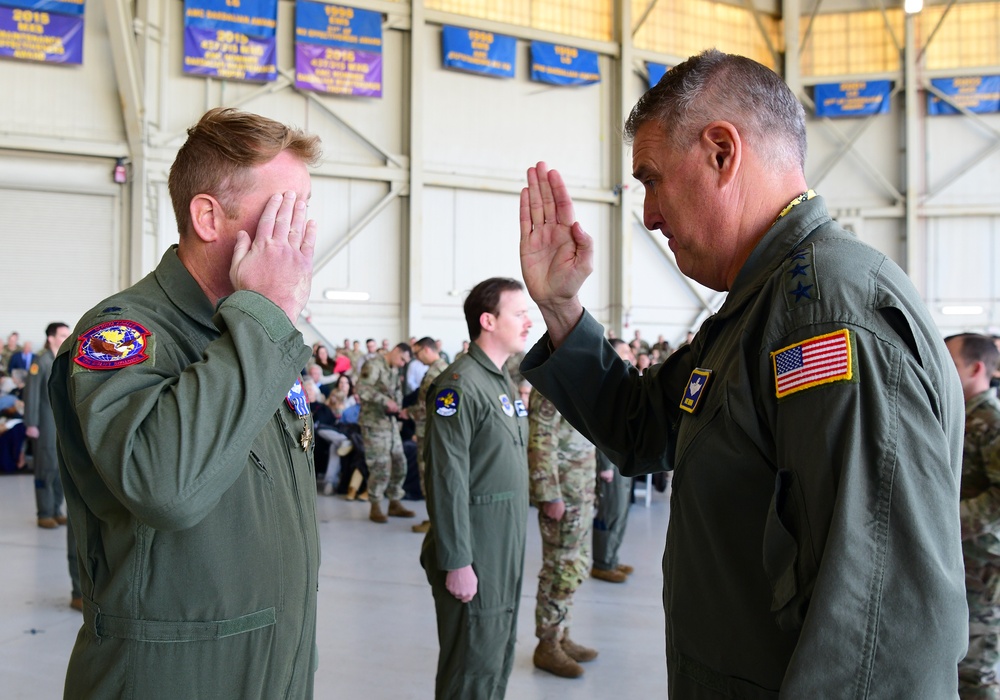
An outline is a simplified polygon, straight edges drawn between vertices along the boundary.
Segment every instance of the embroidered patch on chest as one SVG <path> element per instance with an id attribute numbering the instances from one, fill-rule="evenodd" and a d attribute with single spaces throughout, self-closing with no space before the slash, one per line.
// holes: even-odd
<path id="1" fill-rule="evenodd" d="M 442 389 L 435 398 L 435 414 L 445 417 L 450 417 L 456 415 L 459 409 L 460 399 L 459 395 L 454 389 Z"/>
<path id="2" fill-rule="evenodd" d="M 515 410 L 509 398 L 506 394 L 503 394 L 498 397 L 500 402 L 501 407 L 503 411 L 507 416 L 512 417 L 515 415 Z"/>
<path id="3" fill-rule="evenodd" d="M 786 347 L 771 353 L 775 382 L 776 397 L 781 398 L 802 390 L 824 384 L 851 380 L 854 376 L 854 354 L 849 330 L 843 329 L 835 332 L 814 337 Z"/>
<path id="4" fill-rule="evenodd" d="M 696 368 L 692 372 L 683 397 L 679 407 L 682 410 L 692 414 L 696 413 L 699 407 L 702 396 L 706 393 L 706 388 L 712 374 L 712 370 Z"/>
<path id="5" fill-rule="evenodd" d="M 102 323 L 90 329 L 78 338 L 79 343 L 74 362 L 81 367 L 92 370 L 112 370 L 140 363 L 150 358 L 147 351 L 151 335 L 147 329 L 138 323 L 130 320 L 116 320 Z"/>

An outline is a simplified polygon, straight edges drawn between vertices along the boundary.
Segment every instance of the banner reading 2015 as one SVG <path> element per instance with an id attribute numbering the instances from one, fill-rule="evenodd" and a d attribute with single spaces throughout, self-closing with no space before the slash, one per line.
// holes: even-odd
<path id="1" fill-rule="evenodd" d="M 84 13 L 84 0 L 0 0 L 0 57 L 67 65 L 83 63 Z"/>
<path id="2" fill-rule="evenodd" d="M 277 0 L 185 0 L 184 73 L 227 79 L 251 81 L 273 81 L 277 77 L 276 46 Z"/>

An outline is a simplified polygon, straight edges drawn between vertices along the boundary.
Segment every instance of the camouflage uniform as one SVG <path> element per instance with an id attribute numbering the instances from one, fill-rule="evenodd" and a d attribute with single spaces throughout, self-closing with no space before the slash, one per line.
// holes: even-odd
<path id="1" fill-rule="evenodd" d="M 995 667 L 1000 658 L 1000 543 L 1000 402 L 991 389 L 967 400 L 960 510 L 967 591 L 970 619 L 970 641 L 968 654 L 959 664 L 959 695 L 966 700 L 1000 700 L 1000 684 Z"/>
<path id="2" fill-rule="evenodd" d="M 406 475 L 406 463 L 396 417 L 386 414 L 386 403 L 391 400 L 401 407 L 402 397 L 398 369 L 390 367 L 383 356 L 375 355 L 365 361 L 357 388 L 362 403 L 359 422 L 365 447 L 365 458 L 369 469 L 368 486 L 369 500 L 377 504 L 385 495 L 391 500 L 401 500 L 404 494 L 403 485 Z"/>
<path id="3" fill-rule="evenodd" d="M 533 389 L 530 396 L 528 464 L 531 502 L 539 508 L 539 524 L 542 541 L 542 568 L 539 575 L 536 611 L 536 635 L 539 639 L 559 641 L 568 625 L 573 594 L 589 573 L 591 562 L 590 541 L 594 510 L 595 448 L 560 415 L 550 401 Z M 542 510 L 542 504 L 562 499 L 566 509 L 561 521 L 550 520 Z"/>
<path id="4" fill-rule="evenodd" d="M 422 380 L 418 390 L 418 397 L 416 403 L 409 408 L 409 414 L 415 425 L 415 434 L 418 444 L 417 458 L 421 491 L 426 497 L 425 474 L 425 464 L 423 452 L 423 440 L 425 435 L 427 415 L 426 406 L 426 398 L 430 387 L 434 380 L 448 367 L 448 363 L 440 358 L 430 365 Z"/>

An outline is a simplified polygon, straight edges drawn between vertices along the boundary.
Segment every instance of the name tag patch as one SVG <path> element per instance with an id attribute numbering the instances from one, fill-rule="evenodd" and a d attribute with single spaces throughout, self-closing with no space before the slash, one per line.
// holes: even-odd
<path id="1" fill-rule="evenodd" d="M 522 400 L 515 400 L 514 403 L 515 410 L 518 417 L 525 417 L 528 415 L 528 411 L 524 404 Z"/>
<path id="2" fill-rule="evenodd" d="M 854 377 L 853 366 L 854 362 L 850 332 L 847 328 L 838 331 L 814 337 L 786 347 L 771 353 L 774 371 L 776 397 L 781 398 L 802 390 L 825 384 L 850 380 Z"/>
<path id="3" fill-rule="evenodd" d="M 692 372 L 683 397 L 679 407 L 682 410 L 692 414 L 696 413 L 699 408 L 701 399 L 705 395 L 707 386 L 712 374 L 712 370 L 699 368 L 695 368 Z"/>

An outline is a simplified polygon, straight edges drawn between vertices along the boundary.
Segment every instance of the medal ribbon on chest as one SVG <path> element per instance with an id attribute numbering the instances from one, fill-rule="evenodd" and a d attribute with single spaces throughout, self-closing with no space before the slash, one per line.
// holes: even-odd
<path id="1" fill-rule="evenodd" d="M 304 392 L 300 379 L 298 377 L 286 396 L 286 403 L 295 415 L 298 416 L 303 423 L 303 431 L 300 437 L 300 444 L 305 452 L 308 450 L 312 440 L 312 431 L 309 422 L 310 408 L 308 400 Z"/>

